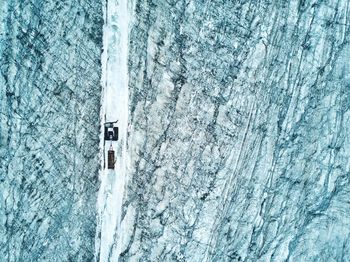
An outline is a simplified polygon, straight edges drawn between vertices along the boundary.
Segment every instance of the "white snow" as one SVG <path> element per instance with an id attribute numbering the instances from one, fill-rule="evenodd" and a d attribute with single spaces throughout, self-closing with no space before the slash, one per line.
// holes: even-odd
<path id="1" fill-rule="evenodd" d="M 128 121 L 128 76 L 127 65 L 128 43 L 128 23 L 129 21 L 127 0 L 108 0 L 104 12 L 105 21 L 103 42 L 104 50 L 102 57 L 102 67 L 103 65 L 102 80 L 103 90 L 101 116 L 101 149 L 106 160 L 107 154 L 111 142 L 107 142 L 103 146 L 103 126 L 104 122 L 114 121 L 118 120 L 119 134 L 119 140 L 113 143 L 113 147 L 115 151 L 116 161 L 115 170 L 108 170 L 104 163 L 104 158 L 101 159 L 102 170 L 100 173 L 101 185 L 98 197 L 98 223 L 96 238 L 96 251 L 95 260 L 104 261 L 118 261 L 118 257 L 121 249 L 121 210 L 126 178 L 126 144 Z"/>

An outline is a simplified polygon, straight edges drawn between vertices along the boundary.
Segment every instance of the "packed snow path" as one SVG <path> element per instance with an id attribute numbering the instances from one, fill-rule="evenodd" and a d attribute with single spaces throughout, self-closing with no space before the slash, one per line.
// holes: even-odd
<path id="1" fill-rule="evenodd" d="M 99 222 L 96 237 L 96 261 L 117 261 L 120 250 L 120 232 L 121 210 L 125 181 L 125 159 L 128 116 L 128 79 L 127 64 L 128 42 L 128 9 L 126 0 L 108 0 L 104 10 L 105 17 L 104 36 L 104 52 L 102 56 L 102 64 L 103 70 L 102 75 L 103 95 L 102 102 L 101 123 L 102 129 L 105 122 L 118 120 L 119 134 L 119 141 L 113 142 L 113 146 L 116 156 L 116 161 L 115 170 L 108 170 L 106 161 L 107 159 L 107 152 L 112 142 L 108 141 L 104 144 L 103 132 L 101 129 L 101 146 L 104 156 L 102 159 L 102 170 L 100 174 L 101 184 L 98 198 Z"/>

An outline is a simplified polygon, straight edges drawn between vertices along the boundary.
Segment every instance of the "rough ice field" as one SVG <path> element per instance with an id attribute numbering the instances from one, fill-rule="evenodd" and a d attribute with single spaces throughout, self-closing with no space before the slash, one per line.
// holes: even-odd
<path id="1" fill-rule="evenodd" d="M 0 234 L 0 261 L 92 261 L 199 261 L 350 261 L 350 123 L 350 41 L 349 2 L 345 0 L 232 1 L 214 0 L 140 0 L 128 1 L 133 11 L 131 18 L 125 7 L 126 0 L 102 2 L 90 1 L 0 1 Z M 122 140 L 117 143 L 117 172 L 107 172 L 101 168 L 101 124 L 106 113 L 106 121 L 121 119 Z M 103 32 L 103 5 L 107 9 L 104 28 Z"/>
<path id="2" fill-rule="evenodd" d="M 181 1 L 141 1 L 136 1 L 134 23 L 130 37 L 129 57 L 130 121 L 132 125 L 129 142 L 131 164 L 130 177 L 123 206 L 123 218 L 126 225 L 121 261 L 350 261 L 350 185 L 349 181 L 350 131 L 350 67 L 349 2 L 345 0 L 331 1 L 204 1 L 199 0 Z"/>
<path id="3" fill-rule="evenodd" d="M 103 22 L 102 3 L 94 1 L 67 1 L 63 0 L 40 1 L 0 0 L 0 7 L 0 245 L 0 261 L 91 261 L 94 257 L 96 222 L 96 204 L 97 200 L 99 160 L 99 120 L 101 87 L 100 82 L 101 74 L 102 30 Z"/>

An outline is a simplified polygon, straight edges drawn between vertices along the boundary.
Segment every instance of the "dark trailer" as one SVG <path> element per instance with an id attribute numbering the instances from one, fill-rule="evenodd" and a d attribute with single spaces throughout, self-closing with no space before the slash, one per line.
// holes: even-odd
<path id="1" fill-rule="evenodd" d="M 115 169 L 115 153 L 112 147 L 108 150 L 108 169 Z"/>

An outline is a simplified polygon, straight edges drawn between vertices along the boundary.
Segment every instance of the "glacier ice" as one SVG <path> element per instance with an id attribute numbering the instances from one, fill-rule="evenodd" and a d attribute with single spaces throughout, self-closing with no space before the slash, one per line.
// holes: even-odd
<path id="1" fill-rule="evenodd" d="M 347 0 L 311 1 L 298 0 L 278 1 L 169 0 L 51 1 L 13 1 L 0 1 L 0 70 L 0 259 L 10 261 L 55 261 L 58 256 L 63 261 L 211 261 L 350 261 L 350 171 L 350 79 L 349 4 Z M 121 118 L 122 141 L 116 145 L 118 172 L 105 172 L 101 166 L 101 122 L 114 120 Z M 107 12 L 103 29 L 103 5 Z"/>
<path id="2" fill-rule="evenodd" d="M 129 58 L 130 120 L 132 127 L 129 139 L 130 177 L 123 206 L 123 217 L 130 220 L 130 213 L 134 216 L 125 230 L 125 243 L 120 257 L 121 261 L 226 261 L 346 261 L 350 259 L 349 239 L 350 235 L 349 172 L 349 116 L 349 74 L 349 1 L 200 1 L 136 1 L 134 22 L 130 36 Z"/>
<path id="3" fill-rule="evenodd" d="M 94 257 L 94 247 L 96 227 L 96 211 L 97 191 L 99 187 L 98 172 L 100 167 L 99 158 L 99 128 L 101 61 L 103 16 L 101 1 L 34 1 L 6 0 L 0 2 L 0 168 L 0 261 L 91 261 Z"/>

